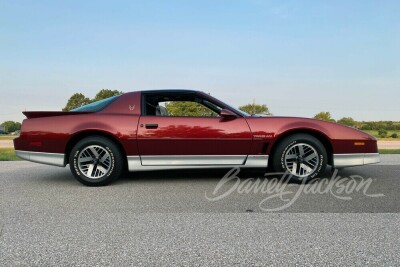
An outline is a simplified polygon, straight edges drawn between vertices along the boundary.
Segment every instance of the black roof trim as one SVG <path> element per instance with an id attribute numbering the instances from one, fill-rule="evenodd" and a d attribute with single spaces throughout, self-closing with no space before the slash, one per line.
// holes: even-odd
<path id="1" fill-rule="evenodd" d="M 153 89 L 149 90 L 143 90 L 139 92 L 144 93 L 151 93 L 149 94 L 156 93 L 198 93 L 201 91 L 190 89 Z"/>

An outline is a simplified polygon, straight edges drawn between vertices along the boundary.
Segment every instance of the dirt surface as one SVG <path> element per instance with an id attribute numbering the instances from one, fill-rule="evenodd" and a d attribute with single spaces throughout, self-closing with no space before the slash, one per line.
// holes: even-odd
<path id="1" fill-rule="evenodd" d="M 0 148 L 8 148 L 13 147 L 13 140 L 0 140 Z"/>
<path id="2" fill-rule="evenodd" d="M 378 145 L 379 149 L 400 149 L 400 141 L 378 141 Z"/>

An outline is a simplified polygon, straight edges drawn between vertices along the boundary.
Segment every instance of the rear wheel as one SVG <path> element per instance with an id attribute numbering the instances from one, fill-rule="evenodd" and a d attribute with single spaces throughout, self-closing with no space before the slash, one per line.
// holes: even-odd
<path id="1" fill-rule="evenodd" d="M 90 186 L 100 186 L 109 184 L 110 182 L 119 177 L 123 169 L 123 159 L 120 151 L 114 143 L 108 139 L 100 136 L 94 136 L 83 139 L 76 144 L 71 151 L 69 159 L 70 167 L 71 171 L 77 180 L 83 184 Z"/>
<path id="2" fill-rule="evenodd" d="M 316 138 L 307 134 L 295 134 L 288 137 L 281 141 L 278 145 L 273 156 L 273 166 L 276 171 L 289 173 L 292 177 L 292 181 L 297 182 L 305 182 L 317 177 L 320 172 L 325 170 L 327 163 L 327 154 L 326 150 L 320 141 Z"/>

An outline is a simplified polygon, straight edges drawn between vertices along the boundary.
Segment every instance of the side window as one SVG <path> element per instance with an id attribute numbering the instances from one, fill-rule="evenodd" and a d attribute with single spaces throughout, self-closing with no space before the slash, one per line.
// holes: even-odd
<path id="1" fill-rule="evenodd" d="M 219 117 L 219 114 L 217 112 L 202 104 L 194 101 L 166 101 L 164 102 L 159 102 L 157 108 L 159 111 L 157 115 L 162 116 L 177 116 L 198 117 Z"/>
<path id="2" fill-rule="evenodd" d="M 190 94 L 186 93 L 182 94 L 176 93 L 166 93 L 164 94 L 147 94 L 143 96 L 142 103 L 143 110 L 142 111 L 143 115 L 148 116 L 165 116 L 188 117 L 220 117 L 221 107 L 211 102 L 206 99 L 195 94 Z"/>

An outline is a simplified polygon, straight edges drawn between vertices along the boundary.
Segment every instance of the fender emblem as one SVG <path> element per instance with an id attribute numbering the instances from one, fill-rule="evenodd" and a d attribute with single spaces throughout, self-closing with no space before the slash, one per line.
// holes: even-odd
<path id="1" fill-rule="evenodd" d="M 132 110 L 136 109 L 135 108 L 135 105 L 129 105 L 129 109 Z"/>

